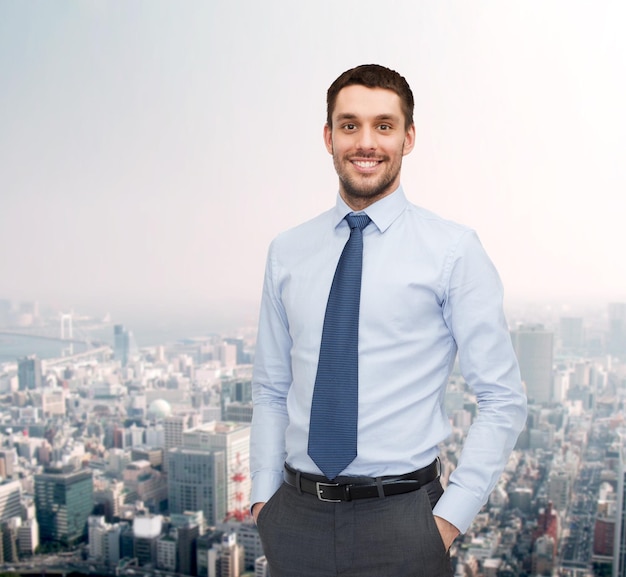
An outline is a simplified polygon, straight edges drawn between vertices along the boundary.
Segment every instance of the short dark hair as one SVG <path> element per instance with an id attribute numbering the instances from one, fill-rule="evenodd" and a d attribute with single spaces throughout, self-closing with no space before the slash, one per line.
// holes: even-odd
<path id="1" fill-rule="evenodd" d="M 344 87 L 352 85 L 360 85 L 370 88 L 381 88 L 393 91 L 400 97 L 402 110 L 405 117 L 405 128 L 409 128 L 413 123 L 414 98 L 410 87 L 405 78 L 395 71 L 377 64 L 367 64 L 358 66 L 344 72 L 332 83 L 327 92 L 327 125 L 332 128 L 332 116 L 338 94 Z"/>

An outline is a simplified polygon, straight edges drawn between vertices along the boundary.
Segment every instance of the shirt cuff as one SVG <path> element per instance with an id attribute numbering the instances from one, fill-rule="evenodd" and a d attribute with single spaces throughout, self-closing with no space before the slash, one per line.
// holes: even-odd
<path id="1" fill-rule="evenodd" d="M 283 483 L 283 473 L 274 471 L 259 471 L 253 475 L 250 503 L 251 507 L 255 504 L 261 502 L 267 502 Z"/>
<path id="2" fill-rule="evenodd" d="M 472 494 L 456 485 L 448 485 L 443 494 L 436 505 L 433 510 L 433 514 L 446 520 L 454 525 L 461 533 L 465 533 L 484 504 Z"/>

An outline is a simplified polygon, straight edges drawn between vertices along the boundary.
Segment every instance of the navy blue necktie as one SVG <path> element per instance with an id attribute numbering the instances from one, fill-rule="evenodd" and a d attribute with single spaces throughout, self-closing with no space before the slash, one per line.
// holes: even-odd
<path id="1" fill-rule="evenodd" d="M 324 320 L 319 359 L 311 410 L 308 450 L 309 455 L 327 478 L 334 479 L 353 461 L 357 454 L 358 378 L 358 337 L 363 245 L 362 231 L 371 221 L 366 214 L 349 215 L 345 217 L 351 229 L 350 236 L 339 259 L 331 287 Z"/>

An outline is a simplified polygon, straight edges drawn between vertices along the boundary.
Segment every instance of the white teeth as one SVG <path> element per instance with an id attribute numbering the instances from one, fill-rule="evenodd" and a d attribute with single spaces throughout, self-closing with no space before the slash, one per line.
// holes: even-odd
<path id="1" fill-rule="evenodd" d="M 362 168 L 371 168 L 377 165 L 379 163 L 376 161 L 353 161 L 355 162 L 353 163 Z"/>

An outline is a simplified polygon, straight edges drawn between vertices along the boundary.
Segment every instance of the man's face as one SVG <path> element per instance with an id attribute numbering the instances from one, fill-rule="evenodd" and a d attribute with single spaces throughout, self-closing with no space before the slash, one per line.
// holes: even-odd
<path id="1" fill-rule="evenodd" d="M 349 85 L 339 92 L 332 115 L 332 130 L 327 124 L 324 128 L 324 138 L 327 149 L 333 157 L 334 165 L 340 181 L 340 192 L 345 202 L 355 210 L 361 210 L 392 192 L 399 186 L 402 157 L 412 150 L 415 140 L 415 129 L 413 124 L 406 130 L 400 97 L 391 90 L 379 88 L 369 88 L 359 85 Z"/>

